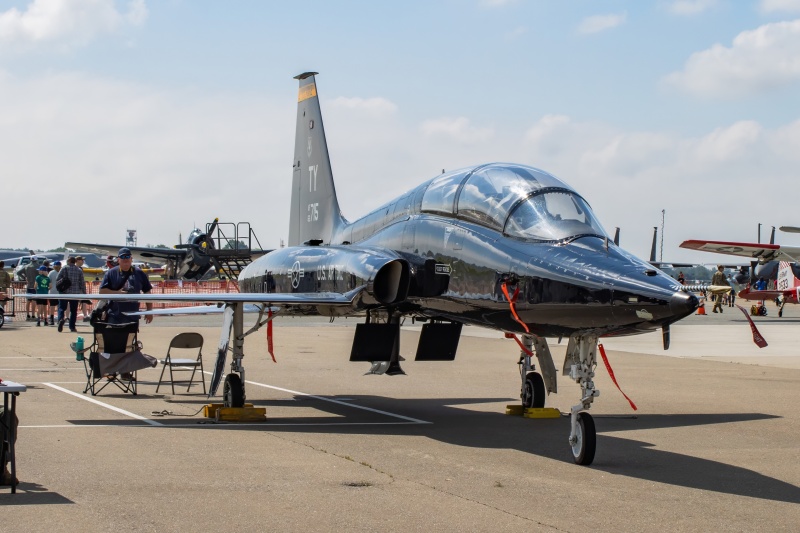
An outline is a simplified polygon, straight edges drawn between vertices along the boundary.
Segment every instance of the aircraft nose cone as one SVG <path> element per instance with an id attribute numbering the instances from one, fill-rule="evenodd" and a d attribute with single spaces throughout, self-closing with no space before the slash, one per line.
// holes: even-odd
<path id="1" fill-rule="evenodd" d="M 682 291 L 678 291 L 671 296 L 669 306 L 673 315 L 685 316 L 695 311 L 699 305 L 699 299 L 693 294 Z"/>

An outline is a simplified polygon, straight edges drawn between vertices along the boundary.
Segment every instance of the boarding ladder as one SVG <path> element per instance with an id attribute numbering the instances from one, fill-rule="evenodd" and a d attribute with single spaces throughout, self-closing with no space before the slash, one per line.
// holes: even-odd
<path id="1" fill-rule="evenodd" d="M 213 244 L 213 248 L 206 252 L 215 261 L 218 268 L 230 279 L 236 279 L 242 270 L 257 257 L 267 252 L 262 247 L 249 223 L 245 222 L 234 223 L 230 222 L 219 222 L 214 229 L 212 223 L 207 224 L 206 231 Z"/>

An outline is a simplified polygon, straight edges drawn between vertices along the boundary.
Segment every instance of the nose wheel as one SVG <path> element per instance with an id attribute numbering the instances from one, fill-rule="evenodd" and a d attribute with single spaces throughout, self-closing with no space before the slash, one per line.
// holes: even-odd
<path id="1" fill-rule="evenodd" d="M 571 448 L 574 460 L 576 464 L 587 466 L 592 463 L 595 455 L 596 447 L 596 432 L 593 418 L 588 412 L 581 412 L 577 414 L 577 425 L 574 440 L 571 439 Z"/>

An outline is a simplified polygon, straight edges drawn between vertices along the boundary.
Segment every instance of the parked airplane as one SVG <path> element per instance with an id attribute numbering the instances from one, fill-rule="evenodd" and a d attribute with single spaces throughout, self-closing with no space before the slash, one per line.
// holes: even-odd
<path id="1" fill-rule="evenodd" d="M 782 312 L 786 303 L 796 304 L 800 303 L 800 280 L 797 275 L 798 271 L 797 265 L 786 261 L 781 261 L 778 271 L 776 288 L 772 290 L 755 290 L 752 285 L 749 285 L 737 295 L 740 298 L 751 301 L 756 301 L 775 300 L 779 307 L 778 317 L 782 317 Z"/>
<path id="2" fill-rule="evenodd" d="M 737 276 L 737 282 L 744 285 L 754 279 L 763 278 L 767 280 L 777 280 L 780 261 L 788 261 L 794 263 L 800 260 L 800 247 L 785 246 L 775 244 L 775 234 L 773 229 L 769 243 L 754 243 L 719 241 L 703 240 L 687 240 L 679 245 L 684 248 L 714 253 L 747 257 L 753 260 L 750 268 L 749 277 L 746 273 L 746 265 L 742 269 L 741 274 Z M 779 228 L 784 232 L 793 232 L 796 228 L 799 233 L 800 228 L 784 227 Z M 796 273 L 800 273 L 800 267 L 794 266 Z"/>
<path id="3" fill-rule="evenodd" d="M 615 245 L 596 219 L 587 201 L 570 186 L 548 173 L 529 166 L 504 163 L 491 163 L 457 170 L 434 177 L 356 221 L 348 222 L 341 214 L 332 175 L 314 72 L 300 74 L 292 189 L 289 246 L 259 257 L 239 274 L 240 294 L 202 294 L 200 301 L 224 305 L 222 332 L 210 390 L 214 396 L 221 379 L 229 350 L 233 359 L 222 389 L 226 405 L 242 406 L 245 398 L 244 338 L 273 320 L 272 306 L 279 306 L 279 314 L 341 316 L 366 313 L 366 323 L 356 325 L 350 360 L 372 362 L 371 373 L 400 374 L 400 318 L 410 316 L 425 322 L 416 352 L 416 360 L 454 360 L 463 323 L 522 335 L 519 363 L 523 406 L 544 407 L 546 393 L 556 393 L 556 369 L 545 337 L 569 338 L 562 372 L 580 385 L 580 400 L 571 408 L 569 444 L 576 463 L 590 465 L 596 450 L 595 423 L 587 411 L 599 393 L 594 383 L 599 337 L 644 333 L 662 328 L 664 349 L 669 347 L 669 325 L 696 311 L 698 298 L 682 290 L 678 282 Z M 142 295 L 104 294 L 103 299 L 153 301 L 198 301 L 197 294 Z M 259 304 L 259 314 L 254 327 L 244 332 L 243 315 L 245 304 Z M 536 372 L 532 357 L 536 356 L 541 370 Z"/>
<path id="4" fill-rule="evenodd" d="M 254 258 L 264 255 L 268 251 L 234 248 L 220 251 L 214 242 L 220 240 L 214 236 L 220 222 L 216 218 L 204 231 L 197 228 L 190 233 L 185 244 L 181 243 L 172 248 L 160 247 L 146 247 L 68 242 L 65 247 L 84 252 L 90 252 L 98 255 L 115 257 L 119 249 L 124 246 L 130 249 L 133 257 L 136 261 L 151 263 L 155 260 L 166 263 L 165 272 L 168 278 L 180 278 L 190 280 L 199 280 L 213 267 L 215 271 L 229 271 L 232 264 L 236 273 Z M 240 245 L 240 240 L 235 238 L 230 240 Z M 250 225 L 246 225 L 248 232 Z"/>

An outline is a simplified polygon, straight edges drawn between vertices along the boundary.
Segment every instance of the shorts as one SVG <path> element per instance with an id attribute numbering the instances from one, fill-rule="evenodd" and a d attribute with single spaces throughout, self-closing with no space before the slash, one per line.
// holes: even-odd
<path id="1" fill-rule="evenodd" d="M 26 288 L 26 293 L 29 294 L 36 294 L 36 289 L 34 288 Z"/>
<path id="2" fill-rule="evenodd" d="M 38 305 L 47 305 L 49 300 L 47 299 L 37 299 L 35 300 Z"/>
<path id="3" fill-rule="evenodd" d="M 92 303 L 92 301 L 90 300 L 81 300 L 80 303 L 82 304 L 86 304 L 91 305 Z"/>
<path id="4" fill-rule="evenodd" d="M 49 305 L 52 306 L 57 306 L 59 301 L 60 300 L 49 299 Z"/>

